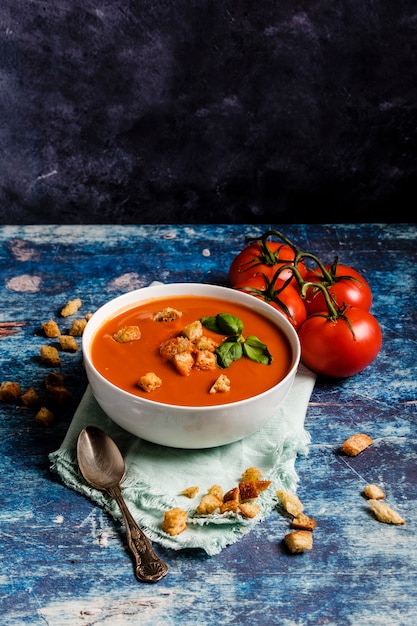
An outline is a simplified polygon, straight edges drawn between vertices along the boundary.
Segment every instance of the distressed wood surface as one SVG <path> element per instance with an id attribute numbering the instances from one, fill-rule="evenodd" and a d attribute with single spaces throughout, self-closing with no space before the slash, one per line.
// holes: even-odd
<path id="1" fill-rule="evenodd" d="M 417 226 L 412 224 L 324 225 L 285 225 L 285 235 L 330 263 L 335 255 L 365 274 L 375 295 L 372 311 L 381 324 L 385 343 L 375 363 L 353 378 L 338 382 L 317 381 L 307 413 L 306 426 L 312 438 L 309 454 L 296 460 L 300 481 L 298 491 L 308 513 L 318 520 L 313 551 L 296 556 L 287 554 L 282 543 L 289 521 L 275 511 L 246 537 L 214 558 L 197 551 L 176 552 L 156 547 L 170 568 L 168 576 L 152 587 L 135 582 L 123 529 L 92 503 L 64 486 L 49 470 L 48 454 L 60 445 L 86 384 L 80 353 L 63 355 L 62 369 L 75 403 L 60 410 L 55 424 L 46 428 L 35 422 L 33 410 L 0 402 L 0 429 L 2 446 L 0 622 L 9 625 L 194 624 L 281 624 L 288 626 L 327 624 L 415 625 L 417 621 L 417 552 L 416 529 L 417 507 L 417 379 L 416 346 Z M 48 370 L 39 363 L 39 348 L 45 340 L 39 325 L 57 314 L 67 300 L 80 296 L 84 311 L 92 311 L 114 296 L 152 282 L 199 281 L 227 284 L 227 270 L 234 255 L 244 246 L 244 235 L 259 235 L 270 225 L 200 226 L 7 226 L 0 228 L 1 350 L 1 378 L 41 389 Z M 389 503 L 408 521 L 403 527 L 377 523 L 360 492 L 368 481 L 382 485 Z M 367 432 L 376 443 L 355 459 L 337 453 L 341 442 L 355 432 Z"/>

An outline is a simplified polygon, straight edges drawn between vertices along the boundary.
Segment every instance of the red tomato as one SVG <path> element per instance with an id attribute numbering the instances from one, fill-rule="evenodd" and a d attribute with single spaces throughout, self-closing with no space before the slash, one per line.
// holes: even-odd
<path id="1" fill-rule="evenodd" d="M 229 269 L 229 280 L 232 287 L 234 287 L 245 279 L 256 275 L 260 273 L 265 275 L 271 279 L 279 267 L 285 265 L 294 264 L 295 253 L 291 247 L 279 242 L 270 241 L 265 243 L 257 242 L 252 243 L 239 253 L 233 260 Z M 298 262 L 298 268 L 303 277 L 306 272 L 306 268 L 303 262 Z M 283 270 L 281 277 L 284 280 L 292 276 L 291 270 Z"/>
<path id="2" fill-rule="evenodd" d="M 348 306 L 340 316 L 335 319 L 329 317 L 329 314 L 324 312 L 307 317 L 298 332 L 301 346 L 301 358 L 305 365 L 318 374 L 332 378 L 343 378 L 351 376 L 361 371 L 375 359 L 382 345 L 382 332 L 376 319 L 368 312 L 362 309 Z"/>
<path id="3" fill-rule="evenodd" d="M 307 282 L 314 282 L 323 284 L 327 289 L 332 299 L 340 306 L 345 304 L 360 308 L 369 311 L 372 303 L 372 293 L 369 285 L 365 279 L 355 270 L 349 266 L 336 264 L 324 266 L 331 276 L 331 280 L 327 280 L 320 270 L 310 270 L 305 274 L 304 279 Z M 318 289 L 310 288 L 306 292 L 305 304 L 308 315 L 321 312 L 327 309 L 322 291 Z"/>
<path id="4" fill-rule="evenodd" d="M 236 284 L 234 288 L 254 296 L 270 304 L 286 316 L 297 330 L 306 318 L 306 309 L 303 300 L 296 289 L 292 284 L 285 285 L 285 281 L 278 277 L 272 284 L 268 277 L 260 273 L 249 277 Z"/>

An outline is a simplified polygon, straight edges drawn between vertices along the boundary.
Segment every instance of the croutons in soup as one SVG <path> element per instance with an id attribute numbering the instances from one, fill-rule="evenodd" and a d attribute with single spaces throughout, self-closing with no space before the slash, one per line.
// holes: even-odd
<path id="1" fill-rule="evenodd" d="M 243 305 L 214 298 L 195 296 L 176 296 L 150 300 L 135 307 L 124 310 L 104 323 L 94 337 L 91 349 L 92 362 L 100 374 L 113 384 L 128 392 L 157 402 L 185 406 L 199 406 L 225 404 L 246 399 L 264 392 L 278 383 L 286 376 L 292 366 L 292 352 L 288 341 L 284 334 L 272 321 Z M 224 316 L 227 321 L 237 319 L 241 324 L 243 332 L 235 336 L 231 329 L 226 332 L 224 327 L 219 328 L 206 321 L 215 319 Z M 265 359 L 257 358 L 258 343 L 252 339 L 257 339 L 269 358 Z M 221 355 L 235 354 L 239 356 L 225 365 Z M 246 341 L 252 350 L 242 351 L 237 344 L 243 345 Z"/>

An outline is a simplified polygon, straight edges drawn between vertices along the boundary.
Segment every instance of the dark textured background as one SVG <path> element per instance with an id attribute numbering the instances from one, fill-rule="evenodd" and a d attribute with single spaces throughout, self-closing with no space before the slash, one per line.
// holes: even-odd
<path id="1" fill-rule="evenodd" d="M 2 0 L 0 10 L 0 223 L 41 223 L 290 222 L 409 221 L 414 218 L 417 169 L 417 7 L 415 0 L 321 0 L 313 1 L 193 0 L 164 1 L 120 0 Z"/>

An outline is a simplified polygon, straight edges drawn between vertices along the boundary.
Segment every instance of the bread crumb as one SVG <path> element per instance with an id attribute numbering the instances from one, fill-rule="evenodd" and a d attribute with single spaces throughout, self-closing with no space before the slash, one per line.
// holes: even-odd
<path id="1" fill-rule="evenodd" d="M 141 336 L 141 332 L 139 326 L 133 325 L 126 325 L 121 328 L 115 333 L 113 334 L 113 338 L 119 343 L 127 343 L 131 341 L 139 340 Z"/>
<path id="2" fill-rule="evenodd" d="M 284 541 L 288 548 L 292 553 L 301 553 L 312 549 L 313 545 L 313 537 L 312 532 L 305 530 L 296 530 L 285 535 Z"/>
<path id="3" fill-rule="evenodd" d="M 55 417 L 52 411 L 45 407 L 41 407 L 34 418 L 40 423 L 45 426 L 49 426 L 55 421 Z"/>
<path id="4" fill-rule="evenodd" d="M 363 492 L 364 496 L 370 499 L 377 499 L 375 500 L 383 499 L 387 496 L 384 492 L 378 485 L 374 484 L 367 484 L 363 490 Z"/>
<path id="5" fill-rule="evenodd" d="M 41 345 L 40 352 L 41 360 L 44 364 L 52 367 L 56 367 L 61 365 L 60 357 L 57 349 L 53 346 Z"/>
<path id="6" fill-rule="evenodd" d="M 63 317 L 67 317 L 72 315 L 75 314 L 82 305 L 82 302 L 80 298 L 76 298 L 67 302 L 65 306 L 62 308 L 61 312 L 61 316 Z"/>
<path id="7" fill-rule="evenodd" d="M 391 524 L 402 525 L 407 522 L 395 511 L 390 507 L 387 503 L 377 499 L 370 499 L 368 502 L 378 521 Z"/>
<path id="8" fill-rule="evenodd" d="M 164 517 L 162 525 L 162 529 L 170 535 L 172 536 L 177 535 L 181 533 L 186 530 L 187 512 L 179 507 L 176 507 L 170 510 L 169 510 L 164 513 Z"/>
<path id="9" fill-rule="evenodd" d="M 161 378 L 157 376 L 154 372 L 149 372 L 141 376 L 137 384 L 139 388 L 146 392 L 150 392 L 154 391 L 162 386 L 162 382 Z"/>
<path id="10" fill-rule="evenodd" d="M 292 516 L 297 517 L 304 509 L 304 507 L 297 495 L 285 490 L 277 490 L 276 494 L 278 495 L 285 510 Z"/>
<path id="11" fill-rule="evenodd" d="M 11 381 L 3 381 L 0 386 L 0 400 L 7 403 L 14 403 L 19 401 L 21 396 L 21 388 L 18 382 Z"/>
<path id="12" fill-rule="evenodd" d="M 46 322 L 42 323 L 42 326 L 45 336 L 49 338 L 55 338 L 60 336 L 60 330 L 57 323 L 51 318 L 48 322 Z"/>
<path id="13" fill-rule="evenodd" d="M 372 438 L 366 434 L 361 433 L 357 433 L 348 438 L 340 447 L 341 452 L 350 456 L 356 456 L 371 445 L 373 442 Z"/>
<path id="14" fill-rule="evenodd" d="M 60 335 L 59 340 L 60 345 L 62 349 L 62 350 L 67 351 L 74 352 L 78 351 L 78 346 L 77 342 L 73 336 L 67 335 Z"/>

